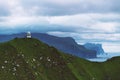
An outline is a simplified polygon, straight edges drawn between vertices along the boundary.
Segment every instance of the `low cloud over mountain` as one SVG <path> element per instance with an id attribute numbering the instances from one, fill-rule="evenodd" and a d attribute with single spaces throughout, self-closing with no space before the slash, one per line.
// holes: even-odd
<path id="1" fill-rule="evenodd" d="M 94 0 L 88 1 L 90 0 L 46 0 L 42 1 L 38 0 L 14 0 L 8 1 L 10 0 L 3 0 L 5 1 L 0 1 L 0 34 L 8 34 L 24 32 L 29 31 L 36 32 L 40 32 L 49 33 L 54 35 L 65 34 L 62 36 L 70 36 L 74 37 L 77 41 L 78 43 L 82 43 L 90 41 L 94 42 L 105 43 L 105 42 L 111 44 L 111 42 L 115 44 L 117 43 L 120 44 L 120 13 L 120 4 L 119 6 L 120 1 L 116 0 L 102 0 L 98 1 Z"/>

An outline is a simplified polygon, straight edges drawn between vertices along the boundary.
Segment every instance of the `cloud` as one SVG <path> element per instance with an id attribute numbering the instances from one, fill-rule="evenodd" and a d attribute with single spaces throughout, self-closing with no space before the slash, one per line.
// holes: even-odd
<path id="1" fill-rule="evenodd" d="M 29 31 L 27 30 L 34 32 L 43 32 L 48 33 L 53 35 L 64 36 L 70 36 L 75 38 L 78 43 L 89 42 L 97 42 L 104 43 L 102 42 L 116 43 L 120 43 L 120 7 L 119 9 L 120 5 L 119 6 L 120 1 L 118 0 L 72 0 L 42 0 L 44 1 L 38 0 L 1 0 L 0 3 L 0 34 L 8 34 L 24 32 Z"/>
<path id="2" fill-rule="evenodd" d="M 68 36 L 72 37 L 77 40 L 77 42 L 81 43 L 80 42 L 82 43 L 89 42 L 116 42 L 114 43 L 119 42 L 120 38 L 120 34 L 118 33 L 114 33 L 110 34 L 102 33 L 103 34 L 99 33 L 77 33 L 73 32 L 75 33 L 67 32 L 54 31 L 52 32 L 48 32 L 48 34 L 49 34 L 62 37 L 62 36 L 67 37 Z"/>
<path id="3" fill-rule="evenodd" d="M 9 14 L 10 14 L 8 9 L 4 8 L 3 9 L 0 5 L 0 9 L 1 13 L 0 11 L 0 16 L 9 16 Z"/>
<path id="4" fill-rule="evenodd" d="M 26 1 L 24 0 L 22 3 L 25 8 L 27 7 L 27 10 L 29 5 L 29 8 L 31 8 L 35 6 L 39 7 L 39 11 L 37 13 L 45 15 L 68 15 L 72 14 L 87 13 L 107 13 L 112 12 L 119 13 L 120 9 L 118 8 L 120 7 L 119 4 L 120 1 L 116 0 L 102 0 L 98 1 L 94 0 L 47 0 L 41 1 L 37 0 L 33 1 L 34 0 L 28 0 L 30 1 L 26 0 Z M 25 5 L 27 4 L 28 2 L 28 5 Z M 32 4 L 33 3 L 35 4 Z"/>
<path id="5" fill-rule="evenodd" d="M 55 16 L 60 15 L 60 16 L 67 15 L 71 15 L 83 13 L 119 13 L 120 11 L 119 6 L 120 8 L 119 2 L 120 4 L 120 1 L 118 0 L 102 0 L 98 1 L 94 0 L 46 0 L 42 1 L 38 0 L 14 0 L 8 1 L 10 0 L 3 0 L 5 1 L 0 1 L 0 5 L 2 4 L 2 6 L 0 6 L 1 12 L 2 11 L 4 11 L 10 15 L 24 15 L 35 16 L 37 15 L 42 16 L 40 15 L 49 16 L 47 15 L 51 16 Z"/>
<path id="6" fill-rule="evenodd" d="M 35 27 L 35 28 L 45 31 L 43 30 L 48 31 L 50 30 L 51 32 L 52 30 L 55 31 L 72 32 L 83 33 L 87 32 L 88 33 L 92 33 L 90 32 L 95 33 L 120 33 L 120 28 L 119 24 L 120 25 L 119 21 L 112 21 L 117 19 L 119 20 L 120 18 L 119 17 L 120 15 L 118 14 L 95 14 L 97 13 L 91 14 L 92 13 L 88 14 L 89 13 L 85 14 L 70 15 L 66 16 L 30 16 L 32 17 L 28 16 L 14 16 L 0 17 L 0 21 L 1 29 L 3 26 L 3 28 L 7 27 L 5 28 L 16 28 L 16 29 L 20 27 L 22 28 L 31 29 Z M 34 31 L 34 30 L 35 29 L 31 30 Z M 105 20 L 107 21 L 104 21 Z"/>
<path id="7" fill-rule="evenodd" d="M 119 22 L 113 21 L 114 20 L 119 19 L 120 14 L 119 16 L 119 14 L 95 14 L 97 13 L 91 14 L 92 13 L 88 14 L 89 13 L 85 14 L 72 15 L 68 16 L 62 16 L 56 17 L 58 16 L 52 17 L 51 17 L 49 21 L 51 25 L 52 24 L 53 24 L 65 26 L 72 26 L 70 27 L 78 32 L 105 32 L 109 33 L 114 32 L 120 32 L 119 24 L 120 26 Z M 106 21 L 103 20 L 107 19 L 106 20 Z"/>
<path id="8" fill-rule="evenodd" d="M 119 14 L 98 14 L 94 13 L 96 14 L 80 14 L 76 15 L 62 16 L 30 16 L 32 17 L 28 16 L 14 16 L 0 17 L 0 22 L 1 28 L 6 28 L 4 27 L 11 29 L 15 28 L 16 29 L 20 27 L 23 28 L 29 29 L 29 30 L 33 28 L 33 29 L 32 31 L 35 31 L 36 29 L 34 29 L 34 28 L 38 28 L 37 29 L 38 30 L 44 31 L 42 32 L 50 31 L 48 30 L 53 31 L 51 30 L 56 31 L 71 32 L 83 33 L 87 32 L 88 33 L 92 32 L 93 33 L 120 33 L 120 26 L 119 28 L 120 23 L 112 20 L 116 19 L 115 20 L 120 18 L 116 16 L 119 16 Z M 103 20 L 105 19 L 109 21 L 102 21 L 102 18 Z"/>
<path id="9" fill-rule="evenodd" d="M 105 52 L 112 53 L 119 53 L 120 51 L 119 46 L 120 48 L 120 43 L 102 43 L 103 45 L 103 49 L 104 47 Z"/>

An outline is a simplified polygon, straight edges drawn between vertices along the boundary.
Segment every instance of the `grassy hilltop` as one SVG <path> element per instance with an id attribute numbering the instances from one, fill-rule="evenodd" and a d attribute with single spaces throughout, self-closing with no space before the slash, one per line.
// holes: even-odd
<path id="1" fill-rule="evenodd" d="M 102 63 L 98 63 L 92 62 L 76 57 L 66 54 L 63 53 L 59 51 L 53 47 L 51 47 L 43 43 L 36 39 L 17 38 L 5 43 L 0 43 L 0 80 L 120 80 L 120 75 L 119 77 L 120 71 L 120 57 L 113 58 L 107 61 Z"/>

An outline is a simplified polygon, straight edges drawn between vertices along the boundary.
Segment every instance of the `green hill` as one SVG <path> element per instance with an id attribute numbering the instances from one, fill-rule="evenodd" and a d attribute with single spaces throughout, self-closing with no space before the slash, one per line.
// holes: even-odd
<path id="1" fill-rule="evenodd" d="M 5 43 L 0 43 L 0 80 L 120 80 L 120 75 L 119 77 L 120 71 L 120 57 L 113 58 L 103 63 L 95 63 L 66 54 L 63 53 L 59 51 L 53 47 L 51 47 L 43 43 L 36 39 L 31 39 L 21 38 L 19 39 L 17 38 L 15 39 Z"/>

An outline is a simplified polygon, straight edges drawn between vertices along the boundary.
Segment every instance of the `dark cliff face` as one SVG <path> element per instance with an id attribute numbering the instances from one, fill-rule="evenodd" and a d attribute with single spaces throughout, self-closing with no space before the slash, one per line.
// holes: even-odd
<path id="1" fill-rule="evenodd" d="M 97 44 L 91 43 L 87 43 L 83 45 L 88 49 L 93 50 L 95 50 L 97 53 L 97 55 L 105 54 L 105 53 L 102 47 L 102 44 Z"/>
<path id="2" fill-rule="evenodd" d="M 48 35 L 49 34 L 44 34 L 34 33 L 33 36 L 34 37 L 38 39 L 51 46 L 53 46 L 59 50 L 63 51 L 63 52 L 71 54 L 77 56 L 84 58 L 92 58 L 96 57 L 96 52 L 95 51 L 86 49 L 84 46 L 80 45 L 77 44 L 73 38 L 69 37 L 59 37 Z"/>
<path id="3" fill-rule="evenodd" d="M 77 56 L 83 58 L 95 58 L 96 56 L 96 51 L 92 50 L 90 50 L 81 45 L 78 45 L 73 38 L 69 37 L 60 37 L 52 36 L 47 34 L 39 33 L 32 33 L 32 37 L 35 38 L 36 38 L 49 45 L 54 47 L 63 52 Z M 21 38 L 26 36 L 26 34 L 24 33 L 20 33 L 22 34 L 18 34 L 8 35 L 0 36 L 1 40 L 1 42 L 10 40 L 16 37 Z"/>

